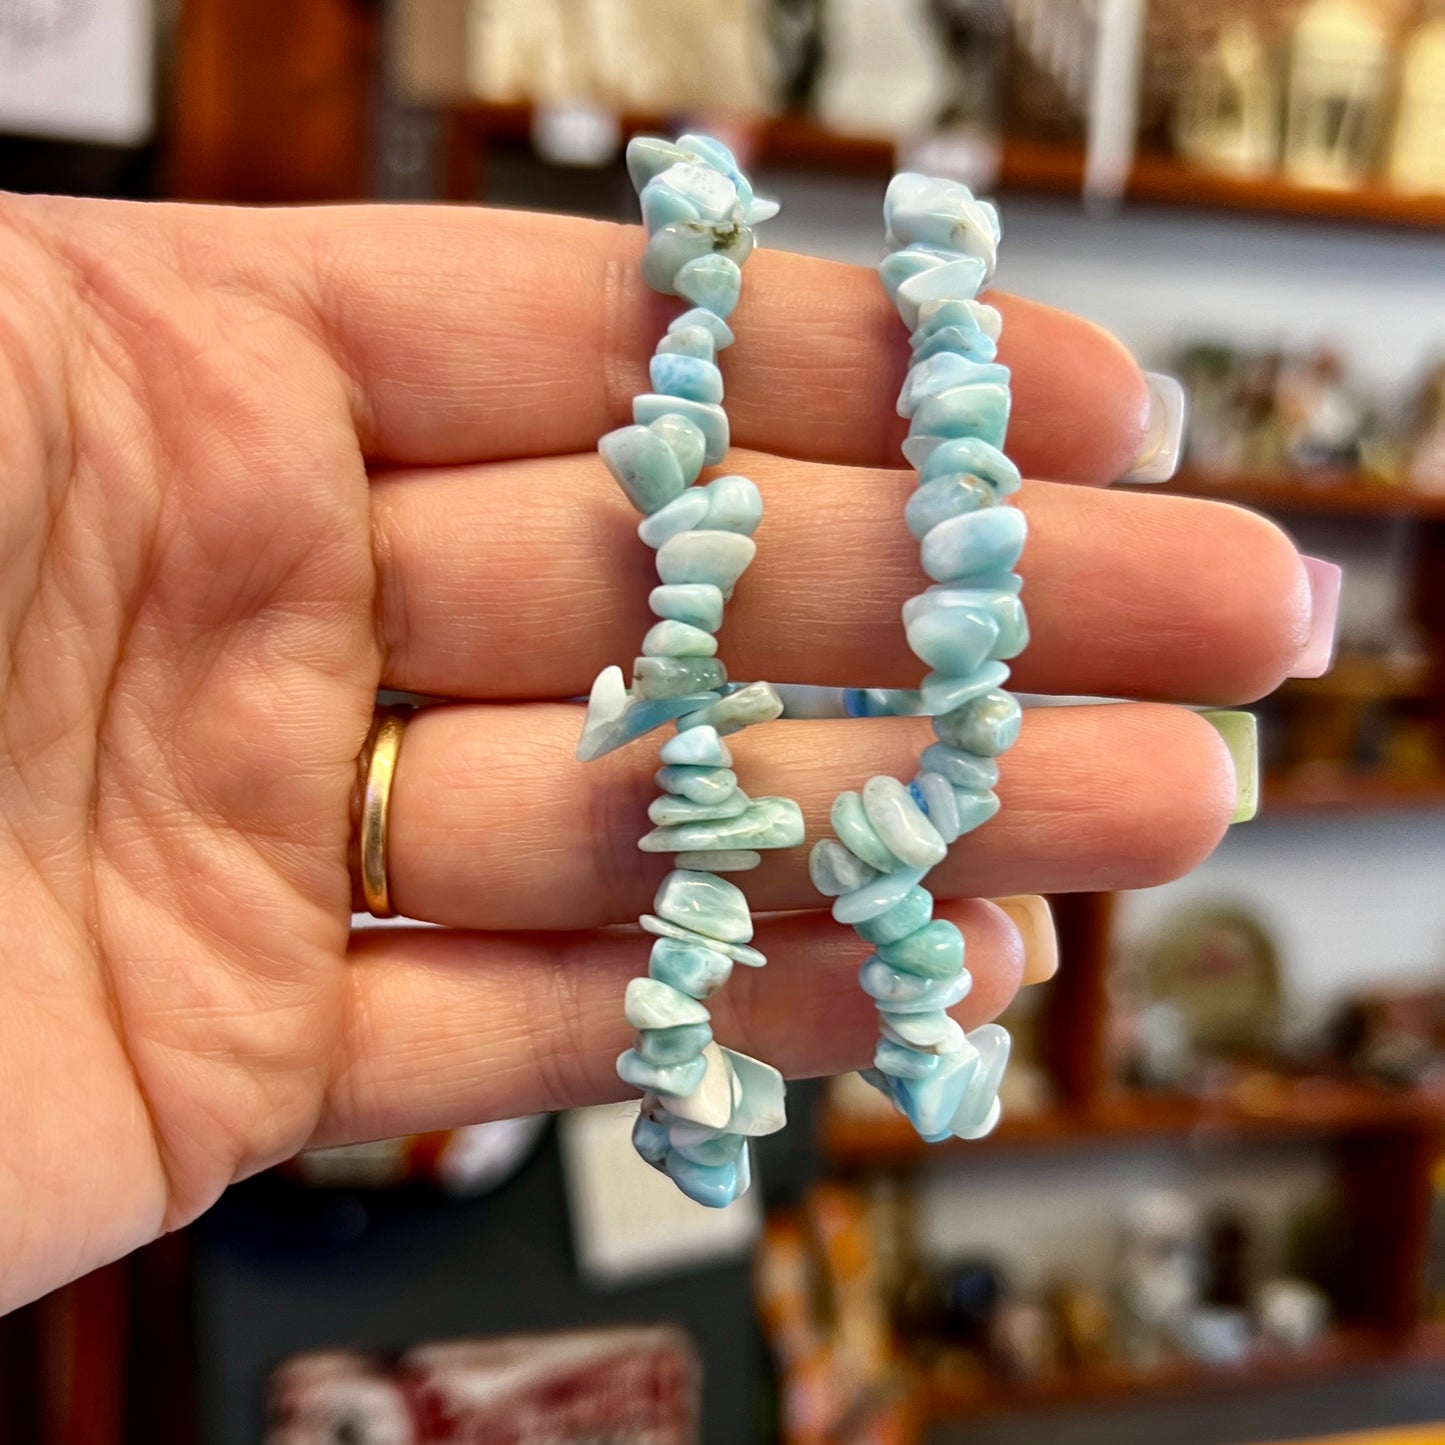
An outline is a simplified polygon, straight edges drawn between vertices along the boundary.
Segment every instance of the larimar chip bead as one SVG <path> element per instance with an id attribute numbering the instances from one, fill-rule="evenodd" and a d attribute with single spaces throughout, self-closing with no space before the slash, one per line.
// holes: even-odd
<path id="1" fill-rule="evenodd" d="M 730 595 L 737 581 L 756 556 L 756 545 L 750 537 L 734 532 L 707 529 L 684 532 L 667 539 L 657 551 L 656 564 L 659 576 L 668 584 L 690 584 L 703 583 L 718 587 L 726 600 Z"/>
<path id="2" fill-rule="evenodd" d="M 663 764 L 695 765 L 731 768 L 733 763 L 732 753 L 715 728 L 703 725 L 676 735 L 662 745 L 659 756 Z"/>
<path id="3" fill-rule="evenodd" d="M 711 466 L 721 461 L 728 451 L 730 438 L 727 415 L 720 406 L 656 393 L 642 393 L 633 398 L 633 417 L 636 424 L 656 428 L 659 422 L 665 422 L 674 417 L 690 423 L 704 438 L 703 462 Z"/>
<path id="4" fill-rule="evenodd" d="M 916 885 L 886 910 L 876 915 L 856 921 L 853 925 L 859 937 L 867 942 L 875 944 L 895 941 L 913 933 L 930 921 L 933 915 L 934 899 L 928 890 Z"/>
<path id="5" fill-rule="evenodd" d="M 682 658 L 697 657 L 712 657 L 717 651 L 717 638 L 702 629 L 674 620 L 665 620 L 654 625 L 644 636 L 642 650 L 645 655 Z"/>
<path id="6" fill-rule="evenodd" d="M 724 394 L 722 374 L 719 368 L 712 362 L 684 355 L 663 353 L 654 355 L 649 364 L 650 378 L 655 392 L 701 402 L 720 403 Z"/>
<path id="7" fill-rule="evenodd" d="M 649 606 L 656 615 L 690 624 L 710 633 L 718 630 L 722 625 L 725 599 L 720 588 L 710 584 L 672 584 L 655 587 L 649 595 Z"/>
<path id="8" fill-rule="evenodd" d="M 920 555 L 924 571 L 937 582 L 949 582 L 1014 568 L 1022 552 L 1027 530 L 1025 515 L 1015 507 L 995 507 L 940 521 L 922 540 Z"/>
<path id="9" fill-rule="evenodd" d="M 649 960 L 649 976 L 696 1000 L 707 999 L 724 987 L 731 975 L 733 964 L 731 959 L 711 947 L 688 944 L 672 938 L 655 938 Z"/>
<path id="10" fill-rule="evenodd" d="M 659 917 L 720 941 L 747 944 L 753 936 L 753 924 L 745 897 L 736 886 L 711 874 L 674 870 L 662 881 L 654 901 L 654 911 Z"/>
<path id="11" fill-rule="evenodd" d="M 955 710 L 934 718 L 934 730 L 940 741 L 961 750 L 987 756 L 996 756 L 1011 747 L 1016 740 L 1021 726 L 1021 710 L 1015 698 L 1000 690 L 993 690 L 973 699 Z"/>

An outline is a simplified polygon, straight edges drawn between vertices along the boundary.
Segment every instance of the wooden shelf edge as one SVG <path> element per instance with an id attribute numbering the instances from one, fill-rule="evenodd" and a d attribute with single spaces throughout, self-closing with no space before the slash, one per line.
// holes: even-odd
<path id="1" fill-rule="evenodd" d="M 1143 152 L 1137 156 L 1125 193 L 1127 201 L 1420 230 L 1445 230 L 1445 196 L 1411 195 L 1372 182 L 1347 191 L 1302 186 L 1279 176 L 1236 178 L 1215 174 L 1164 154 Z M 884 176 L 895 166 L 897 147 L 893 139 L 831 132 L 806 116 L 793 114 L 762 119 L 737 117 L 736 129 L 752 132 L 754 161 L 835 172 Z M 1083 146 L 1073 142 L 1006 137 L 1001 145 L 997 189 L 1056 195 L 1080 194 L 1084 175 Z M 486 134 L 517 138 L 530 134 L 529 106 L 465 103 L 451 109 L 452 122 L 474 139 Z M 673 125 L 661 116 L 623 115 L 622 133 L 667 132 Z"/>
<path id="2" fill-rule="evenodd" d="M 1445 1098 L 1435 1089 L 1393 1090 L 1359 1080 L 1264 1081 L 1242 1089 L 1231 1099 L 1211 1100 L 1185 1096 L 1115 1093 L 1087 1106 L 1059 1107 L 1031 1116 L 1006 1117 L 994 1134 L 983 1140 L 925 1144 L 902 1118 L 892 1115 L 852 1115 L 830 1108 L 823 1111 L 820 1135 L 824 1156 L 833 1164 L 853 1167 L 944 1158 L 963 1151 L 1097 1147 L 1101 1142 L 1130 1146 L 1150 1141 L 1228 1135 L 1259 1138 L 1343 1135 L 1431 1128 L 1445 1119 Z"/>
<path id="3" fill-rule="evenodd" d="M 935 1378 L 926 1384 L 929 1419 L 939 1423 L 993 1413 L 1083 1405 L 1152 1396 L 1199 1394 L 1305 1381 L 1343 1369 L 1416 1368 L 1439 1364 L 1445 1350 L 1434 1325 L 1404 1335 L 1373 1329 L 1340 1329 L 1306 1351 L 1264 1348 L 1238 1364 L 1213 1366 L 1190 1361 L 1175 1361 L 1154 1371 L 1118 1366 L 1069 1372 L 1030 1385 L 983 1379 L 957 1385 Z"/>
<path id="4" fill-rule="evenodd" d="M 1370 482 L 1349 471 L 1213 473 L 1186 468 L 1172 481 L 1158 490 L 1168 494 L 1228 502 L 1264 510 L 1369 516 L 1389 518 L 1445 519 L 1445 497 Z"/>

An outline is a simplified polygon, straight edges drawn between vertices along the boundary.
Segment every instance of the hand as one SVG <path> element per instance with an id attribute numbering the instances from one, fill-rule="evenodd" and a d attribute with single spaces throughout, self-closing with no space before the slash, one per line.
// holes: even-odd
<path id="1" fill-rule="evenodd" d="M 623 982 L 645 968 L 645 942 L 613 929 L 645 909 L 666 862 L 637 852 L 655 763 L 647 744 L 576 765 L 577 696 L 606 663 L 628 664 L 646 627 L 652 561 L 592 445 L 624 420 L 670 309 L 637 278 L 640 233 L 595 223 L 475 211 L 378 208 L 269 212 L 0 197 L 0 605 L 3 609 L 0 1114 L 7 1166 L 0 1188 L 0 1305 L 11 1307 L 195 1217 L 229 1184 L 302 1148 L 616 1098 Z M 1231 763 L 1211 727 L 1168 701 L 1232 703 L 1268 692 L 1292 666 L 1308 633 L 1309 587 L 1293 547 L 1265 520 L 1214 504 L 1089 489 L 1126 471 L 1145 428 L 1145 390 L 1135 363 L 1099 330 L 1006 296 L 1003 351 L 1017 378 L 1011 452 L 1034 482 L 1020 495 L 1032 527 L 1024 568 L 1035 642 L 1014 672 L 1020 689 L 1150 699 L 1117 707 L 1033 712 L 1004 764 L 1000 818 L 959 844 L 933 877 L 967 938 L 976 989 L 959 1014 L 970 1027 L 1002 1009 L 1021 975 L 1019 935 L 999 909 L 964 896 L 1151 885 L 1188 870 L 1219 840 L 1234 802 Z M 898 607 L 919 585 L 893 406 L 906 358 L 903 332 L 869 272 L 764 251 L 749 263 L 727 373 L 735 468 L 756 478 L 769 509 L 722 639 L 734 678 L 878 686 L 916 686 Z M 817 911 L 761 924 L 769 969 L 738 972 L 715 1010 L 719 1038 L 800 1075 L 867 1063 L 874 1026 L 851 933 Z M 779 723 L 736 739 L 747 789 L 799 797 L 816 838 L 834 793 L 878 771 L 911 772 L 926 721 Z M 350 932 L 349 803 L 378 685 L 468 700 L 420 714 L 408 729 L 393 802 L 390 875 L 398 908 L 448 929 Z M 745 880 L 761 910 L 817 909 L 800 848 Z"/>

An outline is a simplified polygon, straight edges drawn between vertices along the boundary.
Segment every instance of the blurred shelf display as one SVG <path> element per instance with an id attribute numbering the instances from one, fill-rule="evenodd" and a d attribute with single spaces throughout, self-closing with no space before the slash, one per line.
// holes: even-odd
<path id="1" fill-rule="evenodd" d="M 1422 1330 L 1417 1338 L 1364 1329 L 1339 1329 L 1305 1348 L 1257 1347 L 1245 1361 L 1215 1365 L 1179 1358 L 1150 1369 L 1109 1363 L 1060 1371 L 1037 1381 L 1013 1383 L 982 1377 L 978 1371 L 950 1372 L 946 1367 L 929 1372 L 926 1383 L 929 1416 L 939 1422 L 997 1412 L 1048 1408 L 1262 1386 L 1324 1378 L 1342 1370 L 1379 1367 L 1407 1352 L 1423 1366 L 1445 1356 L 1435 1353 L 1440 1344 Z"/>
<path id="2" fill-rule="evenodd" d="M 1239 178 L 1214 174 L 1166 154 L 1142 152 L 1136 156 L 1123 191 L 1126 202 L 1210 209 L 1412 229 L 1445 230 L 1445 196 L 1412 195 L 1374 184 L 1346 190 L 1302 186 L 1282 178 Z M 731 131 L 756 164 L 885 177 L 898 163 L 901 148 L 894 140 L 838 134 L 799 114 L 743 122 Z M 524 105 L 465 104 L 450 109 L 448 199 L 477 199 L 481 150 L 489 140 L 528 140 L 533 133 L 533 109 Z M 997 154 L 997 190 L 1066 196 L 1080 194 L 1085 180 L 1085 149 L 1075 142 L 1005 137 Z M 662 116 L 621 116 L 620 137 L 675 128 Z"/>
<path id="3" fill-rule="evenodd" d="M 1269 1139 L 1285 1134 L 1345 1135 L 1431 1126 L 1437 1120 L 1445 1121 L 1445 1089 L 1394 1089 L 1364 1081 L 1329 1078 L 1291 1078 L 1259 1074 L 1246 1077 L 1229 1094 L 1211 1098 L 1182 1094 L 1112 1092 L 1074 1106 L 1049 1109 L 1034 1115 L 1005 1116 L 995 1133 L 980 1141 L 948 1141 L 940 1146 L 928 1145 L 897 1115 L 878 1111 L 856 1112 L 834 1103 L 822 1114 L 821 1146 L 835 1165 L 853 1167 L 881 1162 L 902 1163 L 936 1158 L 945 1153 L 972 1153 L 1011 1148 L 1129 1146 L 1134 1142 L 1222 1134 Z"/>

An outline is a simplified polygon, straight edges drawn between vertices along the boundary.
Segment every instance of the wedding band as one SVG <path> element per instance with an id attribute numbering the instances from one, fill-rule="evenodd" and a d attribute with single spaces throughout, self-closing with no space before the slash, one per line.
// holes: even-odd
<path id="1" fill-rule="evenodd" d="M 359 870 L 366 910 L 378 919 L 396 916 L 390 900 L 387 858 L 388 826 L 392 786 L 408 713 L 394 708 L 379 708 L 376 713 L 362 758 L 361 801 L 359 823 Z"/>

